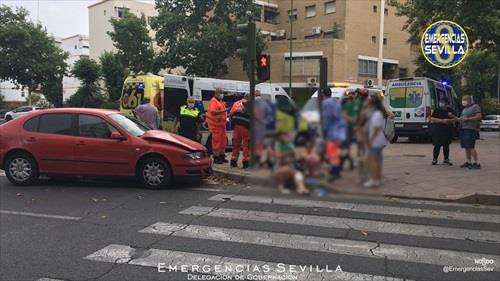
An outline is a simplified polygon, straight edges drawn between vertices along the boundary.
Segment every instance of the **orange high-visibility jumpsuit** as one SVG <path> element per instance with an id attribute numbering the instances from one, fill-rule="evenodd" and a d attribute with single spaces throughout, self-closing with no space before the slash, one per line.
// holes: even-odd
<path id="1" fill-rule="evenodd" d="M 208 106 L 208 110 L 206 118 L 208 126 L 212 136 L 212 151 L 214 155 L 224 155 L 227 144 L 226 122 L 227 118 L 227 114 L 224 102 L 218 100 L 217 98 L 213 97 L 210 101 Z"/>
<path id="2" fill-rule="evenodd" d="M 233 146 L 231 160 L 237 161 L 240 153 L 240 149 L 243 149 L 243 161 L 249 161 L 250 157 L 250 151 L 249 146 L 250 142 L 249 135 L 250 135 L 249 128 L 242 125 L 234 119 L 232 123 L 235 123 L 233 130 Z M 243 112 L 245 109 L 244 103 L 248 101 L 244 98 L 243 98 L 234 103 L 230 111 L 230 115 L 232 115 L 236 112 Z"/>

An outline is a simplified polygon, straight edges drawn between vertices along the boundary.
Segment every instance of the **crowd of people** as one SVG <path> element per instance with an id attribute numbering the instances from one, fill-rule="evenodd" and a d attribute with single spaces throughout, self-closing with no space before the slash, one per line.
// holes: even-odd
<path id="1" fill-rule="evenodd" d="M 228 111 L 223 100 L 223 92 L 221 88 L 216 88 L 214 96 L 210 101 L 205 117 L 211 136 L 212 157 L 215 164 L 229 163 L 232 168 L 238 167 L 239 158 L 242 151 L 242 169 L 248 168 L 252 156 L 259 167 L 266 166 L 274 171 L 278 189 L 284 193 L 288 193 L 292 187 L 300 194 L 310 193 L 305 183 L 309 179 L 326 177 L 331 183 L 340 178 L 343 169 L 358 169 L 359 184 L 367 188 L 376 187 L 382 185 L 382 176 L 383 150 L 391 140 L 390 131 L 394 129 L 394 114 L 384 106 L 383 97 L 378 93 L 369 94 L 368 90 L 363 88 L 347 93 L 341 98 L 334 98 L 329 88 L 321 90 L 322 99 L 321 106 L 321 133 L 309 136 L 304 143 L 296 144 L 291 133 L 275 132 L 271 135 L 266 134 L 266 123 L 264 119 L 272 112 L 261 98 L 260 91 L 255 92 L 254 122 L 255 128 L 254 154 L 250 150 L 250 128 L 249 95 L 247 94 L 235 102 Z M 473 103 L 472 96 L 464 96 L 462 102 L 464 108 L 459 118 L 452 110 L 449 101 L 445 99 L 440 100 L 430 119 L 430 133 L 432 137 L 433 151 L 432 165 L 436 165 L 442 147 L 444 158 L 443 164 L 451 166 L 450 155 L 450 144 L 452 140 L 454 124 L 460 123 L 460 146 L 465 149 L 466 161 L 461 167 L 479 170 L 480 166 L 475 148 L 475 141 L 478 136 L 478 125 L 481 119 L 481 108 Z M 179 117 L 174 124 L 178 134 L 195 141 L 201 140 L 200 129 L 202 122 L 201 113 L 195 106 L 195 98 L 188 97 L 185 105 L 180 107 Z M 145 98 L 142 105 L 134 109 L 134 113 L 151 128 L 158 129 L 160 121 L 157 109 Z M 226 159 L 227 134 L 226 126 L 230 120 L 233 127 L 232 151 L 230 160 Z M 351 151 L 354 146 L 357 153 L 353 156 Z"/>

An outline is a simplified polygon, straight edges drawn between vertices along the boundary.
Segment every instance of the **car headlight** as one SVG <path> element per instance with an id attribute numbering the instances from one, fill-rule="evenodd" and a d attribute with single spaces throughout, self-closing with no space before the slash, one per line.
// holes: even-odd
<path id="1" fill-rule="evenodd" d="M 196 160 L 201 159 L 206 157 L 206 153 L 201 151 L 199 152 L 195 152 L 184 154 L 184 158 L 190 159 L 192 160 Z"/>

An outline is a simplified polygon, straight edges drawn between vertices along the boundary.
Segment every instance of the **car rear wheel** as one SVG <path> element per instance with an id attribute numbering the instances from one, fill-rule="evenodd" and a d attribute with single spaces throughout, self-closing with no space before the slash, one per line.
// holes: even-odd
<path id="1" fill-rule="evenodd" d="M 5 172 L 8 179 L 12 184 L 20 186 L 24 186 L 33 184 L 37 180 L 39 176 L 38 166 L 36 162 L 29 154 L 25 153 L 15 153 L 7 158 L 5 168 Z"/>
<path id="2" fill-rule="evenodd" d="M 155 189 L 159 189 L 168 187 L 170 183 L 172 178 L 170 166 L 166 161 L 159 157 L 149 157 L 142 161 L 139 170 L 139 176 L 142 183 L 146 188 Z"/>

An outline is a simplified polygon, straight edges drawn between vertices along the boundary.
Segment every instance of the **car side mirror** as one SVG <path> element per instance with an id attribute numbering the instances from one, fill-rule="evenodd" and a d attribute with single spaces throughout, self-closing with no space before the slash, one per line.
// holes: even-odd
<path id="1" fill-rule="evenodd" d="M 118 132 L 116 131 L 113 132 L 111 132 L 111 134 L 110 138 L 113 139 L 121 141 L 127 139 Z"/>

